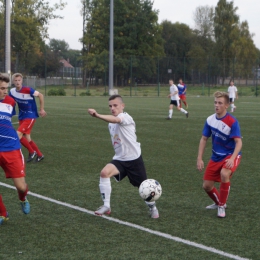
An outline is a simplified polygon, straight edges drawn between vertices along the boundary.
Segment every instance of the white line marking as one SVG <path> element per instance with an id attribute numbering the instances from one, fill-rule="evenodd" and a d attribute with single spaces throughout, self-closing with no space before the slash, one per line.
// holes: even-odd
<path id="1" fill-rule="evenodd" d="M 105 216 L 102 216 L 102 218 L 106 219 L 113 222 L 140 230 L 152 234 L 181 243 L 191 246 L 223 256 L 224 256 L 231 259 L 240 260 L 250 260 L 250 259 L 227 253 L 223 251 L 210 247 L 187 240 L 176 237 L 166 233 L 164 233 L 146 228 L 139 225 L 134 224 L 114 218 Z M 82 212 L 87 213 L 94 216 L 94 212 L 68 203 L 63 202 L 38 194 L 31 192 L 28 193 L 28 194 L 43 200 L 49 201 L 54 203 L 60 205 Z M 0 182 L 0 186 L 4 186 L 4 187 L 16 190 L 17 189 L 13 186 Z"/>
<path id="2" fill-rule="evenodd" d="M 13 122 L 12 124 L 14 125 L 15 124 L 19 124 L 19 122 Z"/>

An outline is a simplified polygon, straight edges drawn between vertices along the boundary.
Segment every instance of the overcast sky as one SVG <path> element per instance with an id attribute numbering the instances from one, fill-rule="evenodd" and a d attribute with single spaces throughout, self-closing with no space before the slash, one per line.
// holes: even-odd
<path id="1" fill-rule="evenodd" d="M 51 21 L 49 28 L 49 37 L 61 40 L 65 40 L 69 45 L 71 49 L 81 49 L 82 46 L 78 39 L 82 37 L 83 31 L 83 22 L 82 17 L 80 14 L 81 4 L 81 0 L 64 0 L 67 4 L 66 8 L 58 13 L 64 17 L 64 19 Z M 187 24 L 192 28 L 194 27 L 193 14 L 196 8 L 197 7 L 207 5 L 216 7 L 218 0 L 183 0 L 179 1 L 171 0 L 154 0 L 154 9 L 159 10 L 159 22 L 167 19 L 173 23 L 178 22 Z M 234 0 L 234 5 L 238 7 L 237 13 L 240 17 L 240 21 L 248 20 L 250 32 L 255 34 L 254 39 L 255 44 L 260 50 L 260 0 Z M 54 0 L 49 1 L 52 3 L 58 2 Z"/>

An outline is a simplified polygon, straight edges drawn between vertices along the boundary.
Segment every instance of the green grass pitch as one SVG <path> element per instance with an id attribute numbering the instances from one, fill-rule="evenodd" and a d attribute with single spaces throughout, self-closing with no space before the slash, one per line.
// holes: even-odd
<path id="1" fill-rule="evenodd" d="M 196 170 L 197 149 L 206 117 L 214 112 L 213 97 L 188 97 L 190 117 L 186 119 L 184 114 L 174 111 L 173 120 L 167 121 L 169 98 L 157 98 L 125 97 L 126 110 L 136 121 L 138 141 L 141 142 L 142 152 L 149 178 L 157 179 L 162 185 L 163 193 L 157 204 L 160 214 L 160 219 L 150 219 L 145 205 L 138 194 L 138 190 L 130 185 L 127 178 L 118 184 L 112 179 L 111 217 L 217 249 L 243 258 L 260 259 L 259 241 L 260 229 L 259 187 L 260 181 L 260 156 L 260 121 L 259 98 L 251 97 L 241 97 L 236 101 L 237 109 L 234 114 L 240 122 L 243 139 L 243 153 L 241 163 L 232 179 L 230 196 L 228 201 L 227 218 L 218 219 L 214 210 L 206 211 L 204 207 L 212 203 L 202 189 L 202 174 Z M 140 259 L 228 259 L 227 257 L 180 243 L 113 222 L 31 196 L 27 196 L 31 204 L 31 214 L 25 215 L 21 212 L 16 192 L 0 185 L 0 190 L 10 215 L 10 220 L 0 228 L 0 259 Z M 107 97 L 46 97 L 45 105 L 48 116 L 37 120 L 31 135 L 45 155 L 44 161 L 38 164 L 31 163 L 26 165 L 27 179 L 30 191 L 51 198 L 93 211 L 102 204 L 98 186 L 100 170 L 114 155 L 106 122 L 91 117 L 86 113 L 89 107 L 95 108 L 100 113 L 109 114 Z M 211 151 L 209 141 L 204 158 L 205 164 L 209 159 Z M 0 170 L 1 182 L 12 185 L 12 181 L 4 179 L 4 172 Z M 26 158 L 28 152 L 23 150 Z"/>

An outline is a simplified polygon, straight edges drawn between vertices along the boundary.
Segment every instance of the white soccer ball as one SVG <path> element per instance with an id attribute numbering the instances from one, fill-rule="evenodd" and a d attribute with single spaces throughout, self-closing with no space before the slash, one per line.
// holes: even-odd
<path id="1" fill-rule="evenodd" d="M 142 199 L 143 199 L 148 202 L 152 202 L 158 200 L 160 197 L 162 193 L 162 189 L 160 183 L 157 181 L 153 179 L 148 179 L 144 181 L 143 181 L 140 186 L 139 189 L 139 193 Z"/>

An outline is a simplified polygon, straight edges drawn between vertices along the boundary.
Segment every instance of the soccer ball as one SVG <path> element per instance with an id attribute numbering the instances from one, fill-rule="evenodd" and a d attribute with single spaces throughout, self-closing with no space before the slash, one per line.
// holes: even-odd
<path id="1" fill-rule="evenodd" d="M 143 181 L 140 186 L 139 189 L 139 193 L 142 199 L 143 199 L 148 202 L 152 202 L 158 200 L 160 197 L 162 193 L 162 189 L 160 183 L 157 181 L 153 179 L 148 179 L 144 181 Z"/>

